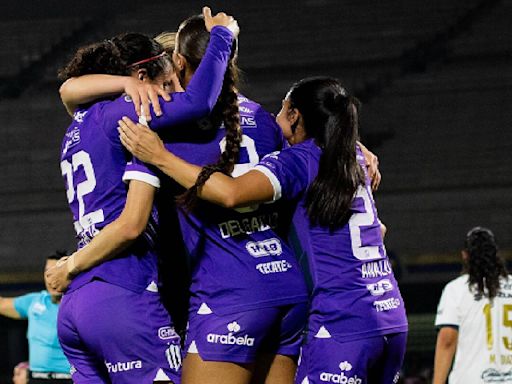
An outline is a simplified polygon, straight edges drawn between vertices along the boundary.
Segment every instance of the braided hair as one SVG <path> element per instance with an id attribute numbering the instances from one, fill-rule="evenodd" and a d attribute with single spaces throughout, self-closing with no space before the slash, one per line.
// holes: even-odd
<path id="1" fill-rule="evenodd" d="M 204 166 L 198 176 L 194 185 L 178 197 L 178 203 L 188 210 L 192 209 L 196 204 L 198 190 L 209 178 L 214 172 L 221 172 L 227 175 L 231 174 L 238 159 L 242 137 L 238 104 L 237 89 L 239 77 L 239 70 L 236 63 L 236 39 L 226 71 L 220 95 L 209 118 L 212 125 L 217 128 L 223 123 L 225 130 L 225 147 L 219 159 L 216 163 Z M 210 36 L 204 25 L 203 16 L 197 15 L 189 18 L 180 25 L 175 51 L 185 57 L 191 70 L 195 71 L 199 65 L 206 51 Z M 185 68 L 179 75 L 182 82 L 185 74 Z"/>
<path id="2" fill-rule="evenodd" d="M 142 68 L 146 70 L 149 78 L 154 79 L 162 73 L 170 68 L 170 62 L 168 54 L 159 56 L 163 50 L 159 43 L 158 43 L 148 36 L 140 33 L 124 33 L 109 39 L 87 45 L 79 48 L 71 59 L 59 72 L 59 79 L 66 80 L 72 77 L 77 77 L 89 74 L 129 75 L 135 70 Z M 133 64 L 148 58 L 154 58 L 156 59 L 135 65 Z"/>
<path id="3" fill-rule="evenodd" d="M 479 300 L 483 297 L 487 297 L 492 300 L 499 292 L 500 288 L 500 278 L 509 276 L 504 261 L 497 253 L 498 248 L 495 239 L 494 235 L 489 229 L 481 227 L 475 227 L 467 233 L 465 243 L 465 250 L 469 257 L 465 260 L 463 272 L 468 273 L 469 275 L 468 283 L 471 290 L 475 292 L 475 299 Z"/>

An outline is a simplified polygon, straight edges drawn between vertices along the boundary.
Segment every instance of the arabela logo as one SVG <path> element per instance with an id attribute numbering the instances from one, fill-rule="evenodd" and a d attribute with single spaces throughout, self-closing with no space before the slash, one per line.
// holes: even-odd
<path id="1" fill-rule="evenodd" d="M 320 375 L 320 380 L 324 382 L 336 383 L 341 384 L 361 384 L 362 381 L 357 375 L 349 376 L 344 373 L 349 371 L 353 368 L 351 363 L 347 361 L 344 361 L 339 364 L 339 368 L 341 372 L 338 374 L 326 372 L 322 372 Z"/>
<path id="2" fill-rule="evenodd" d="M 210 343 L 220 344 L 227 345 L 238 345 L 253 346 L 255 338 L 252 338 L 247 334 L 240 336 L 233 335 L 241 330 L 241 327 L 235 320 L 227 325 L 228 332 L 230 333 L 221 335 L 219 334 L 209 333 L 207 336 L 207 341 Z"/>
<path id="3" fill-rule="evenodd" d="M 232 332 L 236 332 L 240 331 L 241 328 L 239 324 L 235 321 L 231 323 L 229 323 L 227 327 L 228 331 Z"/>

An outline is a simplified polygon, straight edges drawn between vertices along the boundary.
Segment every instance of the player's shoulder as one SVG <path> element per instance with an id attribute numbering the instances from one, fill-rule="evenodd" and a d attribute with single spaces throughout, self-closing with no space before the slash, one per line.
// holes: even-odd
<path id="1" fill-rule="evenodd" d="M 461 293 L 466 292 L 470 293 L 468 282 L 469 280 L 469 276 L 470 275 L 464 274 L 447 283 L 444 289 L 445 291 L 450 292 L 461 294 Z"/>

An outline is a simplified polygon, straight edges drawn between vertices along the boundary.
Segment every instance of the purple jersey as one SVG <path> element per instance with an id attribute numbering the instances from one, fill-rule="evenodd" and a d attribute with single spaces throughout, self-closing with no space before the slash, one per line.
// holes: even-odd
<path id="1" fill-rule="evenodd" d="M 191 214 L 187 215 L 180 211 L 180 222 L 185 245 L 192 259 L 191 312 L 206 307 L 221 315 L 265 307 L 295 303 L 307 300 L 307 293 L 302 273 L 291 249 L 277 233 L 290 218 L 284 216 L 281 204 L 265 204 L 238 209 L 226 209 L 213 204 L 201 201 Z M 255 103 L 239 95 L 240 118 L 243 135 L 239 160 L 233 172 L 235 176 L 246 172 L 268 153 L 283 148 L 285 141 L 279 128 L 271 115 Z M 166 140 L 166 148 L 178 156 L 193 164 L 204 165 L 216 162 L 225 144 L 225 131 L 222 127 L 211 132 L 212 136 L 207 140 L 193 142 L 189 139 L 173 137 Z"/>
<path id="2" fill-rule="evenodd" d="M 358 160 L 365 172 L 367 181 L 365 186 L 360 186 L 351 205 L 352 214 L 347 224 L 333 232 L 327 228 L 317 225 L 311 225 L 305 205 L 306 191 L 317 176 L 321 149 L 311 139 L 286 149 L 279 153 L 274 153 L 265 157 L 256 168 L 268 176 L 274 187 L 276 199 L 299 199 L 293 220 L 302 248 L 307 255 L 313 282 L 313 294 L 309 320 L 309 327 L 311 334 L 325 338 L 339 336 L 345 341 L 366 337 L 403 331 L 407 330 L 407 323 L 403 301 L 386 254 L 380 228 L 380 224 L 370 188 L 363 157 L 358 147 L 357 154 Z"/>
<path id="3" fill-rule="evenodd" d="M 79 109 L 74 115 L 74 119 L 67 131 L 62 144 L 61 153 L 61 170 L 66 184 L 68 201 L 73 214 L 79 249 L 84 246 L 104 227 L 119 217 L 125 205 L 127 188 L 122 179 L 125 172 L 133 179 L 141 180 L 158 188 L 159 180 L 135 162 L 129 162 L 131 158 L 121 144 L 117 130 L 118 120 L 125 116 L 138 120 L 129 97 L 123 96 L 115 100 L 98 102 L 84 109 Z M 161 102 L 163 116 L 157 118 L 153 114 L 152 127 L 157 128 L 195 120 L 211 112 L 220 91 L 226 66 L 229 59 L 233 37 L 230 31 L 223 27 L 213 27 L 209 45 L 204 59 L 192 79 L 186 93 L 173 93 L 171 102 Z M 120 257 L 106 262 L 77 276 L 71 284 L 70 289 L 75 289 L 94 278 L 98 278 L 134 290 L 144 290 L 152 281 L 156 281 L 156 259 L 150 251 L 152 247 L 152 233 L 154 220 L 150 220 L 150 224 L 142 237 Z"/>

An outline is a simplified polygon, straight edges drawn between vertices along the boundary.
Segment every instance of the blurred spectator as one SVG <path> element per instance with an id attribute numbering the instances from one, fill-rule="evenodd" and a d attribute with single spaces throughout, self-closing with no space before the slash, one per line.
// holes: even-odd
<path id="1" fill-rule="evenodd" d="M 58 308 L 61 298 L 61 294 L 51 289 L 45 279 L 46 290 L 11 298 L 0 297 L 0 315 L 16 319 L 28 319 L 28 327 L 27 336 L 29 347 L 29 369 L 28 373 L 29 379 L 28 383 L 32 384 L 47 383 L 72 383 L 70 379 L 70 366 L 62 351 L 57 335 L 57 318 Z M 46 259 L 45 270 L 55 265 L 61 257 L 66 256 L 65 252 L 57 251 Z M 27 383 L 22 381 L 15 381 L 17 370 L 23 368 L 18 365 L 15 369 L 13 379 L 14 383 Z"/>

